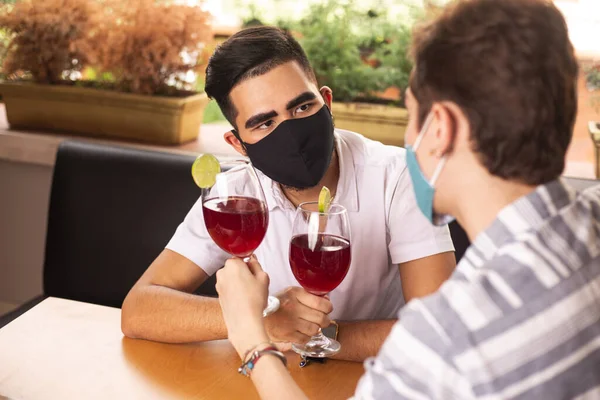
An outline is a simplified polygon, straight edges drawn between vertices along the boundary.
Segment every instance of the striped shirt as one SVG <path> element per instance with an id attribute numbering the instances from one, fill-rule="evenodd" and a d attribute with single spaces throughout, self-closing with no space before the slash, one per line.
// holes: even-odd
<path id="1" fill-rule="evenodd" d="M 399 314 L 399 319 L 377 357 L 366 362 L 366 373 L 360 381 L 355 397 L 362 399 L 600 399 L 600 186 L 579 193 L 559 180 L 538 187 L 535 191 L 503 209 L 490 227 L 476 238 L 450 279 L 434 294 L 423 299 L 411 301 Z"/>

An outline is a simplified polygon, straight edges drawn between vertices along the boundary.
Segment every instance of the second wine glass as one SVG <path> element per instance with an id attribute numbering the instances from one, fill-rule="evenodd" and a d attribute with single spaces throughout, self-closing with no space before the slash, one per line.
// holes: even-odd
<path id="1" fill-rule="evenodd" d="M 327 212 L 319 212 L 319 206 L 317 202 L 307 202 L 299 205 L 293 223 L 289 254 L 290 265 L 295 278 L 302 287 L 310 293 L 320 296 L 324 296 L 339 286 L 347 274 L 351 263 L 351 248 L 350 229 L 347 211 L 343 206 L 333 203 Z M 318 334 L 312 337 L 310 341 L 304 345 L 293 344 L 292 348 L 295 352 L 308 357 L 328 357 L 337 353 L 341 347 L 340 343 L 335 340 L 326 338 L 319 329 Z"/>

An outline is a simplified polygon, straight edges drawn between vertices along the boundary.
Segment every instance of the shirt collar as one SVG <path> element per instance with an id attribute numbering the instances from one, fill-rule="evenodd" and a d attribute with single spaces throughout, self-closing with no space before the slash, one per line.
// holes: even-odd
<path id="1" fill-rule="evenodd" d="M 355 161 L 349 145 L 337 131 L 334 133 L 336 141 L 336 147 L 339 163 L 340 174 L 334 202 L 343 206 L 350 212 L 359 212 L 359 201 L 357 180 L 357 176 L 355 168 Z"/>
<path id="2" fill-rule="evenodd" d="M 576 191 L 561 180 L 556 180 L 539 186 L 531 193 L 518 199 L 501 210 L 492 224 L 483 232 L 477 236 L 473 243 L 473 247 L 484 257 L 486 261 L 494 257 L 496 250 L 515 238 L 525 233 L 538 230 L 543 223 L 553 216 L 559 213 L 561 209 L 571 203 L 576 198 Z"/>
<path id="3" fill-rule="evenodd" d="M 350 148 L 347 142 L 335 130 L 334 134 L 340 172 L 336 194 L 333 203 L 340 204 L 344 206 L 349 212 L 355 212 L 359 211 L 358 188 L 356 178 L 354 159 Z M 278 207 L 282 209 L 287 209 L 294 210 L 293 206 L 285 196 L 279 184 L 268 177 L 260 171 L 256 170 L 264 190 L 267 204 L 270 212 Z"/>

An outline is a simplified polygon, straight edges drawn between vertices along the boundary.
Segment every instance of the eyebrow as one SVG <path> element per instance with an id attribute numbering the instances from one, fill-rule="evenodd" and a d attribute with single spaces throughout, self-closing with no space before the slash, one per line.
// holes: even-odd
<path id="1" fill-rule="evenodd" d="M 279 115 L 276 111 L 273 110 L 268 112 L 256 114 L 248 119 L 245 124 L 245 128 L 249 129 Z M 316 99 L 317 96 L 312 92 L 304 92 L 293 99 L 287 103 L 286 108 L 288 110 L 294 108 L 303 103 Z"/>
<path id="2" fill-rule="evenodd" d="M 257 114 L 251 117 L 246 121 L 245 126 L 246 129 L 249 129 L 259 124 L 277 116 L 278 116 L 278 113 L 273 110 L 268 112 L 264 113 Z"/>
<path id="3" fill-rule="evenodd" d="M 292 100 L 287 103 L 286 107 L 287 111 L 298 106 L 305 102 L 310 101 L 316 99 L 316 95 L 312 92 L 304 92 Z"/>

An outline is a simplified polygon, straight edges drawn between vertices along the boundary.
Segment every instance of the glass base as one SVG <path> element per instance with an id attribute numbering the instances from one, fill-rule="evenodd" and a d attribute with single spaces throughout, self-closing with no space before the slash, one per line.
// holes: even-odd
<path id="1" fill-rule="evenodd" d="M 338 341 L 325 337 L 320 331 L 318 335 L 313 336 L 309 342 L 304 345 L 293 344 L 292 349 L 297 353 L 305 357 L 324 358 L 332 356 L 336 354 L 340 351 L 341 346 Z"/>

